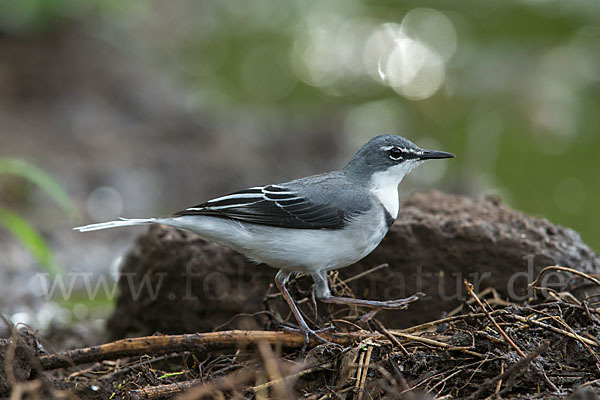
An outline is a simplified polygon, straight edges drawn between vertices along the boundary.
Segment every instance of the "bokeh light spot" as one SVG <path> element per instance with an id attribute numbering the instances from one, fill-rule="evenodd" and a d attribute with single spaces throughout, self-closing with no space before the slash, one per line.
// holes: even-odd
<path id="1" fill-rule="evenodd" d="M 401 29 L 405 35 L 420 41 L 436 52 L 445 61 L 449 60 L 455 52 L 457 47 L 457 35 L 453 24 L 447 16 L 441 12 L 431 9 L 420 8 L 411 10 L 403 19 L 401 25 Z"/>

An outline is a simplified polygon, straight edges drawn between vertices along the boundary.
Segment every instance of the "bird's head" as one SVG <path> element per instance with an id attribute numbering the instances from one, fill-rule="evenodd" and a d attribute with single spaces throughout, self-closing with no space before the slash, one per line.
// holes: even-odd
<path id="1" fill-rule="evenodd" d="M 390 184 L 398 185 L 404 176 L 417 166 L 426 160 L 433 159 L 451 158 L 456 157 L 452 154 L 446 152 L 422 149 L 411 141 L 403 137 L 395 135 L 381 135 L 373 138 L 360 148 L 344 169 L 348 175 L 357 180 L 363 182 L 384 181 Z"/>

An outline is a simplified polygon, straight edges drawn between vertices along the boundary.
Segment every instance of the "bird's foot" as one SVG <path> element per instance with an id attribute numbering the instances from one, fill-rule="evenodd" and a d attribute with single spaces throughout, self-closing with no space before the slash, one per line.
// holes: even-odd
<path id="1" fill-rule="evenodd" d="M 313 330 L 307 326 L 298 328 L 291 327 L 284 325 L 283 328 L 284 330 L 292 332 L 296 332 L 304 334 L 305 338 L 305 343 L 302 349 L 302 353 L 305 353 L 308 346 L 310 342 L 310 337 L 312 336 L 320 342 L 324 344 L 337 345 L 319 336 L 319 333 L 326 332 L 335 329 L 335 326 L 331 326 L 319 329 Z"/>
<path id="2" fill-rule="evenodd" d="M 409 304 L 416 301 L 420 298 L 425 296 L 425 294 L 421 292 L 418 292 L 407 298 L 399 299 L 384 301 L 379 301 L 376 308 L 394 310 L 403 309 L 407 308 Z"/>
<path id="3" fill-rule="evenodd" d="M 421 297 L 425 296 L 423 293 L 419 292 L 407 298 L 383 301 L 358 299 L 353 298 L 332 296 L 321 298 L 321 301 L 328 303 L 341 304 L 368 307 L 380 310 L 398 310 L 405 309 L 411 303 L 418 300 Z"/>

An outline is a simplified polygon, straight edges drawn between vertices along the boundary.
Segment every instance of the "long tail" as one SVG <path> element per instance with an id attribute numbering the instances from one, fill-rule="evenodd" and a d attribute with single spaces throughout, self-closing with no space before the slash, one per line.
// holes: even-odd
<path id="1" fill-rule="evenodd" d="M 78 227 L 72 228 L 80 232 L 85 232 L 105 229 L 118 227 L 139 225 L 150 224 L 158 222 L 156 218 L 138 219 L 128 219 L 122 218 L 119 220 L 111 221 L 107 222 L 99 223 Z"/>

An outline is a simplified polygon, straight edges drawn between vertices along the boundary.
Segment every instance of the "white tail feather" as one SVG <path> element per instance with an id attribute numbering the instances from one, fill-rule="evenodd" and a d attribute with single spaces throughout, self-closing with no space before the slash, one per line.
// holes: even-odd
<path id="1" fill-rule="evenodd" d="M 85 232 L 106 229 L 118 227 L 151 224 L 156 222 L 156 218 L 138 219 L 128 219 L 122 218 L 119 220 L 111 221 L 107 222 L 92 224 L 84 226 L 72 228 L 80 232 Z"/>

